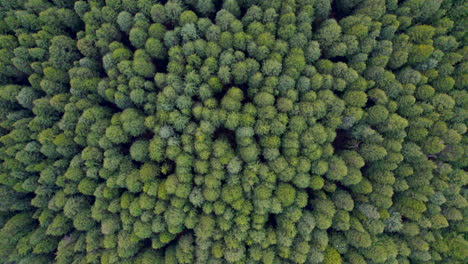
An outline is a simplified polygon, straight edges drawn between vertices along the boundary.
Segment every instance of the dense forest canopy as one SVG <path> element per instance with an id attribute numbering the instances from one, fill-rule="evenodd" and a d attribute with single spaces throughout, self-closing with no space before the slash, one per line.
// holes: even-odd
<path id="1" fill-rule="evenodd" d="M 0 262 L 17 264 L 84 263 L 173 264 L 320 264 L 395 264 L 466 263 L 468 256 L 468 173 L 468 35 L 468 1 L 458 0 L 61 0 L 0 0 Z"/>

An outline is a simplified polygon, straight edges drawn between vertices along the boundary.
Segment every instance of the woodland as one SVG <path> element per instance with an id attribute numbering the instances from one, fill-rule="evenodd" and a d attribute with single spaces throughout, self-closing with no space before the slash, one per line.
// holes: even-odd
<path id="1" fill-rule="evenodd" d="M 88 263 L 165 264 L 464 264 L 468 258 L 468 170 L 468 1 L 455 0 L 0 0 L 0 264 L 83 264 Z"/>

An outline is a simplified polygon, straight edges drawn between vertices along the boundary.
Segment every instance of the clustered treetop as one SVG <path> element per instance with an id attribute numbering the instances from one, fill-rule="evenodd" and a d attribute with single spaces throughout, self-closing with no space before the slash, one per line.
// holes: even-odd
<path id="1" fill-rule="evenodd" d="M 468 109 L 468 2 L 454 0 L 70 0 L 0 0 L 0 262 L 24 264 L 68 263 L 211 264 L 267 264 L 464 263 L 468 257 L 467 227 Z"/>

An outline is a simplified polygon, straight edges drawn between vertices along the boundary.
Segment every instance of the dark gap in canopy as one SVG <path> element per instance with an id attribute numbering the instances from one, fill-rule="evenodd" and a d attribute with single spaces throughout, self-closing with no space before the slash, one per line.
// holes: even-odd
<path id="1" fill-rule="evenodd" d="M 268 162 L 268 161 L 264 156 L 264 154 L 261 147 L 259 150 L 258 160 L 260 163 L 267 164 Z M 261 140 L 260 136 L 256 134 L 255 133 L 254 138 L 255 142 L 259 143 Z"/>
<path id="2" fill-rule="evenodd" d="M 12 83 L 16 85 L 23 86 L 31 86 L 31 85 L 28 79 L 27 75 L 22 73 L 17 76 L 14 76 L 13 79 Z"/>
<path id="3" fill-rule="evenodd" d="M 219 102 L 221 102 L 222 99 L 230 88 L 234 87 L 238 87 L 238 88 L 243 89 L 239 87 L 238 86 L 234 86 L 231 84 L 226 84 L 225 86 L 224 84 L 222 90 L 214 93 L 212 97 L 216 99 Z"/>
<path id="4" fill-rule="evenodd" d="M 222 9 L 224 8 L 222 7 L 224 2 L 224 0 L 213 0 L 213 1 L 215 12 L 213 13 L 214 15 L 213 20 L 216 16 L 217 12 L 221 10 Z"/>
<path id="5" fill-rule="evenodd" d="M 213 136 L 213 140 L 220 139 L 226 139 L 229 144 L 234 151 L 237 149 L 237 145 L 236 141 L 235 132 L 224 127 L 219 127 L 214 131 Z"/>
<path id="6" fill-rule="evenodd" d="M 268 216 L 268 218 L 265 226 L 270 227 L 272 227 L 276 229 L 277 225 L 277 221 L 276 216 L 275 214 L 271 214 L 271 212 Z"/>
<path id="7" fill-rule="evenodd" d="M 375 105 L 376 104 L 374 100 L 370 99 L 368 99 L 364 108 L 367 109 Z"/>
<path id="8" fill-rule="evenodd" d="M 168 23 L 164 23 L 164 27 L 165 26 L 167 31 L 171 31 L 174 30 L 175 26 L 176 28 L 176 24 L 177 22 L 172 23 L 170 22 L 166 22 Z"/>
<path id="9" fill-rule="evenodd" d="M 120 42 L 133 53 L 137 50 L 131 43 L 129 39 L 129 35 L 124 33 L 123 33 L 121 37 Z"/>
<path id="10" fill-rule="evenodd" d="M 237 19 L 242 21 L 242 19 L 245 15 L 250 7 L 251 6 L 240 4 L 239 2 L 240 13 L 239 17 Z"/>
<path id="11" fill-rule="evenodd" d="M 219 92 L 214 93 L 213 92 L 212 97 L 215 99 L 219 102 L 221 102 L 222 98 L 223 98 L 225 93 L 224 91 L 227 91 L 228 89 L 227 87 L 223 87 L 223 90 Z"/>
<path id="12" fill-rule="evenodd" d="M 153 139 L 154 135 L 154 132 L 150 131 L 147 132 L 141 135 L 141 138 L 149 140 Z"/>
<path id="13" fill-rule="evenodd" d="M 167 56 L 165 59 L 152 59 L 152 63 L 154 64 L 157 73 L 167 73 L 167 69 L 168 63 L 169 61 Z"/>
<path id="14" fill-rule="evenodd" d="M 353 12 L 355 8 L 359 6 L 359 4 L 355 5 L 356 6 L 351 7 L 347 10 L 346 10 L 342 7 L 341 7 L 339 2 L 341 2 L 342 1 L 332 0 L 331 4 L 331 8 L 329 16 L 329 18 L 333 18 L 337 21 L 338 21 L 348 16 L 352 15 Z M 346 1 L 350 1 L 348 0 L 343 0 Z"/>
<path id="15" fill-rule="evenodd" d="M 99 103 L 100 106 L 105 107 L 109 109 L 111 109 L 112 113 L 120 112 L 123 110 L 117 106 L 117 105 L 110 101 L 109 101 L 105 98 L 100 96 L 101 101 Z"/>
<path id="16" fill-rule="evenodd" d="M 333 62 L 333 63 L 342 62 L 346 64 L 348 64 L 348 58 L 344 56 L 337 56 L 333 57 L 327 59 Z"/>
<path id="17" fill-rule="evenodd" d="M 203 14 L 203 13 L 199 11 L 198 4 L 199 0 L 195 0 L 194 3 L 194 9 L 191 11 L 194 11 L 200 19 L 201 18 L 206 18 L 210 20 L 215 24 L 216 16 L 218 11 L 222 9 L 223 0 L 212 0 L 212 3 L 214 7 L 214 11 L 206 14 Z M 206 0 L 208 1 L 210 0 Z"/>
<path id="18" fill-rule="evenodd" d="M 319 18 L 315 17 L 313 24 L 313 32 L 315 33 L 318 28 L 320 28 L 321 24 L 328 19 L 334 19 L 338 22 L 342 19 L 347 17 L 348 16 L 352 15 L 354 10 L 358 5 L 357 5 L 353 7 L 349 8 L 349 10 L 344 10 L 344 8 L 340 7 L 340 5 L 339 1 L 335 0 L 331 0 L 330 9 L 327 17 L 325 18 Z M 345 1 L 350 1 L 348 0 L 342 0 Z"/>
<path id="19" fill-rule="evenodd" d="M 342 129 L 338 129 L 336 132 L 336 136 L 332 144 L 333 147 L 336 153 L 343 150 L 350 149 L 354 148 L 355 143 L 353 139 L 348 130 Z"/>
<path id="20" fill-rule="evenodd" d="M 122 155 L 130 157 L 130 151 L 131 143 L 127 143 L 129 142 L 125 143 L 120 145 L 120 150 Z"/>
<path id="21" fill-rule="evenodd" d="M 174 239 L 173 239 L 162 247 L 156 249 L 157 251 L 162 252 L 166 252 L 166 249 L 170 247 L 174 247 L 177 246 L 179 240 L 182 236 L 187 234 L 187 235 L 191 233 L 194 238 L 195 236 L 194 231 L 187 229 L 182 230 L 182 231 L 175 235 Z M 146 239 L 144 240 L 149 242 L 145 242 L 145 246 L 150 249 L 154 250 L 154 248 L 152 248 L 151 238 Z M 144 249 L 140 250 L 141 251 L 145 250 Z"/>
<path id="22" fill-rule="evenodd" d="M 175 161 L 174 161 L 170 159 L 166 158 L 163 162 L 160 163 L 161 170 L 161 174 L 167 177 L 168 176 L 175 172 L 176 165 Z"/>
<path id="23" fill-rule="evenodd" d="M 247 98 L 248 91 L 249 87 L 247 83 L 242 83 L 244 84 L 236 85 L 236 87 L 237 87 L 243 91 L 244 95 L 244 101 L 245 99 L 246 98 Z"/>

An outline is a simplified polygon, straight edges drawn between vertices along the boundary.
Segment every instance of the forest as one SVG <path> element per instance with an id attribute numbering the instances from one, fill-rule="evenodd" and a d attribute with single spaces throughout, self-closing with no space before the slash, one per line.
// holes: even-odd
<path id="1" fill-rule="evenodd" d="M 0 0 L 0 263 L 17 264 L 345 264 L 465 264 L 468 258 L 468 1 L 460 0 Z"/>

